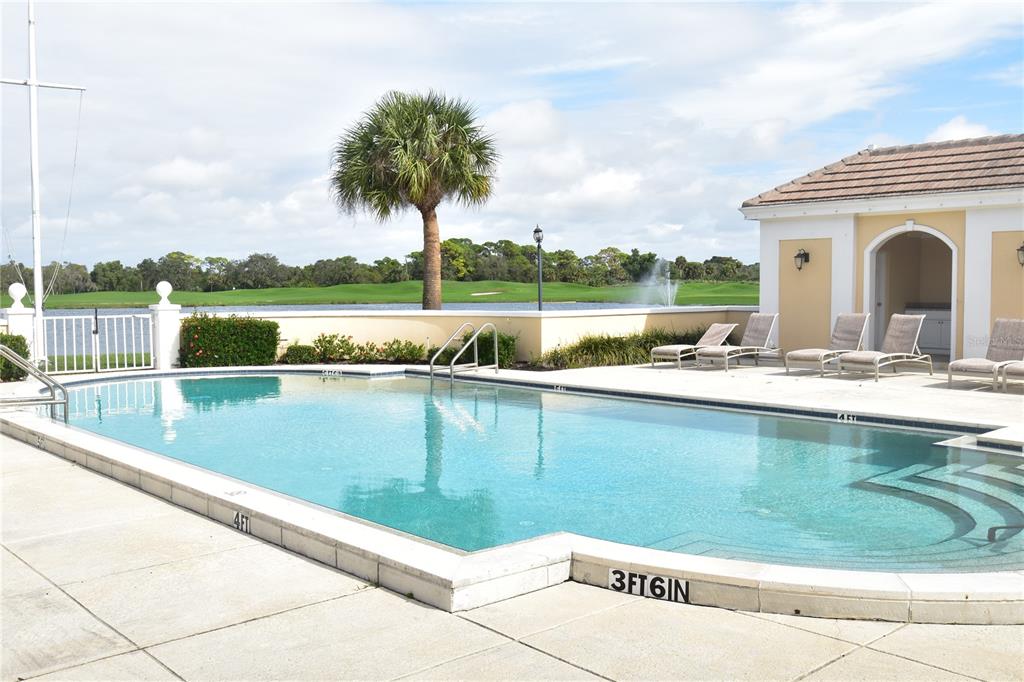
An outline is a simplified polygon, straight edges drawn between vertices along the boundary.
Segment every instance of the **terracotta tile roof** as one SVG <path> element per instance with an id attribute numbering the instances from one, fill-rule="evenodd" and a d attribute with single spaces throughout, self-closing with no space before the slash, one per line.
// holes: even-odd
<path id="1" fill-rule="evenodd" d="M 897 195 L 924 194 L 976 190 L 990 190 L 1024 187 L 1024 133 L 944 142 L 867 149 L 745 201 L 743 207 L 867 198 Z"/>

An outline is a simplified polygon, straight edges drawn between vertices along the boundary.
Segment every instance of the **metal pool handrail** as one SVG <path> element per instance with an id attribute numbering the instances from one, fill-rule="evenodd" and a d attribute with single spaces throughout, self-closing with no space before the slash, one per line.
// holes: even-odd
<path id="1" fill-rule="evenodd" d="M 483 369 L 494 368 L 497 374 L 498 368 L 498 335 L 495 325 L 489 322 L 484 324 L 478 329 L 468 321 L 461 324 L 448 338 L 429 360 L 429 373 L 431 388 L 433 384 L 435 363 L 439 357 L 455 339 L 468 328 L 473 331 L 472 335 L 455 354 L 448 366 L 450 382 L 454 383 L 454 375 L 456 371 L 474 369 Z M 478 338 L 482 332 L 489 328 L 494 332 L 494 364 L 479 366 Z M 471 345 L 474 350 L 474 362 L 459 364 L 455 363 Z"/>
<path id="2" fill-rule="evenodd" d="M 49 389 L 49 397 L 44 396 L 36 398 L 22 397 L 0 399 L 0 406 L 5 407 L 13 406 L 48 405 L 51 418 L 56 419 L 56 405 L 64 405 L 63 418 L 64 422 L 68 423 L 68 393 L 65 387 L 50 376 L 22 357 L 7 346 L 0 344 L 0 357 L 21 369 L 42 383 Z"/>
<path id="3" fill-rule="evenodd" d="M 454 340 L 457 337 L 462 333 L 464 329 L 468 328 L 476 332 L 475 326 L 468 321 L 461 324 L 448 338 L 440 347 L 430 359 L 428 368 L 431 384 L 432 385 L 434 374 L 434 364 L 438 358 Z"/>
<path id="4" fill-rule="evenodd" d="M 1014 524 L 1016 525 L 993 526 L 988 529 L 987 534 L 987 541 L 991 543 L 996 541 L 997 532 L 1001 530 L 1024 530 L 1024 525 Z"/>
<path id="5" fill-rule="evenodd" d="M 459 350 L 452 359 L 449 365 L 449 379 L 453 383 L 456 369 L 488 369 L 493 367 L 497 375 L 499 369 L 498 360 L 498 331 L 493 323 L 488 322 L 482 325 L 472 336 Z M 479 365 L 478 338 L 488 328 L 492 329 L 494 342 L 494 363 L 483 366 Z M 457 367 L 456 362 L 472 343 L 474 354 L 474 361 L 471 363 L 466 363 Z"/>

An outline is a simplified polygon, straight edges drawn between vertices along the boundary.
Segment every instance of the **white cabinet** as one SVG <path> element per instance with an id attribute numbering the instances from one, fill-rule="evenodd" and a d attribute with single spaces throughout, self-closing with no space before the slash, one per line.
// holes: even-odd
<path id="1" fill-rule="evenodd" d="M 947 309 L 915 308 L 906 308 L 905 313 L 911 315 L 925 315 L 918 343 L 921 351 L 925 353 L 948 355 L 950 351 L 951 327 L 951 312 Z"/>

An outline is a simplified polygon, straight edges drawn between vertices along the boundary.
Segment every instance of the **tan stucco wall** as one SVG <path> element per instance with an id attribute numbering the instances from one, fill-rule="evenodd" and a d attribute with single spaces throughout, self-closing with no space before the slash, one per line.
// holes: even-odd
<path id="1" fill-rule="evenodd" d="M 1024 241 L 1024 230 L 992 232 L 991 299 L 991 322 L 1000 317 L 1007 318 L 1024 319 L 1024 268 L 1018 263 L 1016 250 Z"/>
<path id="2" fill-rule="evenodd" d="M 947 245 L 938 239 L 929 237 L 921 240 L 919 256 L 918 291 L 918 301 L 925 303 L 949 303 L 952 273 L 951 264 L 951 252 Z"/>
<path id="3" fill-rule="evenodd" d="M 544 352 L 562 345 L 573 343 L 585 335 L 623 335 L 640 331 L 659 329 L 682 332 L 706 327 L 715 322 L 743 322 L 738 329 L 737 341 L 750 312 L 736 314 L 742 320 L 729 320 L 727 311 L 709 312 L 691 311 L 693 312 L 602 316 L 544 318 L 542 328 L 542 343 Z"/>
<path id="4" fill-rule="evenodd" d="M 916 224 L 930 227 L 942 233 L 956 245 L 958 253 L 957 312 L 956 346 L 958 350 L 963 348 L 963 330 L 965 234 L 965 213 L 961 211 L 949 211 L 947 212 L 914 212 L 880 215 L 860 215 L 856 217 L 856 276 L 855 295 L 857 312 L 876 312 L 864 309 L 863 292 L 863 281 L 865 268 L 864 251 L 874 239 L 888 230 L 901 226 L 908 220 L 913 220 Z"/>
<path id="5" fill-rule="evenodd" d="M 893 238 L 884 244 L 877 252 L 887 254 L 887 290 L 886 295 L 887 311 L 875 311 L 886 319 L 893 313 L 903 312 L 908 305 L 920 303 L 941 304 L 950 302 L 951 266 L 951 252 L 948 246 L 937 238 L 919 233 L 904 233 Z"/>
<path id="6" fill-rule="evenodd" d="M 517 360 L 530 360 L 557 346 L 573 342 L 588 334 L 618 335 L 657 328 L 682 331 L 706 326 L 713 322 L 736 322 L 739 335 L 753 309 L 735 306 L 701 307 L 646 311 L 562 312 L 502 315 L 472 315 L 462 310 L 443 314 L 412 311 L 405 313 L 355 313 L 348 311 L 331 311 L 291 313 L 268 311 L 262 314 L 249 316 L 277 321 L 281 334 L 281 350 L 293 343 L 310 344 L 320 333 L 349 335 L 358 343 L 373 342 L 380 343 L 398 338 L 437 347 L 462 323 L 467 321 L 479 327 L 486 322 L 493 322 L 502 333 L 518 335 Z"/>
<path id="7" fill-rule="evenodd" d="M 828 238 L 779 240 L 779 345 L 784 350 L 792 350 L 800 348 L 828 348 L 831 331 L 832 240 Z M 793 258 L 801 247 L 810 254 L 810 261 L 804 264 L 801 270 L 796 269 Z"/>

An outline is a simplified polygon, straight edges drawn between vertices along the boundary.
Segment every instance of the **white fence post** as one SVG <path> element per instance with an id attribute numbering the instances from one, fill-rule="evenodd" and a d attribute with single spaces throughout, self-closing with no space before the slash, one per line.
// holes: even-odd
<path id="1" fill-rule="evenodd" d="M 170 303 L 168 297 L 174 289 L 168 281 L 162 281 L 157 284 L 156 289 L 161 298 L 159 303 L 149 306 L 152 317 L 153 367 L 158 370 L 166 370 L 178 365 L 178 358 L 180 341 L 181 309 L 180 305 Z"/>
<path id="2" fill-rule="evenodd" d="M 30 348 L 32 358 L 39 359 L 43 358 L 44 348 L 40 339 L 40 347 L 36 347 L 34 341 L 34 312 L 33 308 L 25 307 L 22 300 L 26 294 L 26 287 L 18 281 L 9 286 L 8 292 L 13 300 L 11 307 L 6 310 L 7 324 L 7 334 L 24 336 Z"/>

